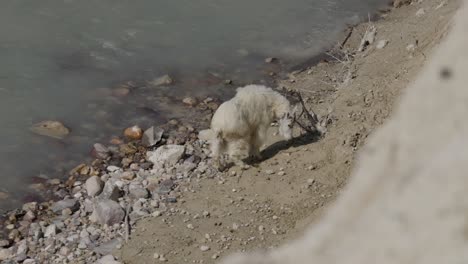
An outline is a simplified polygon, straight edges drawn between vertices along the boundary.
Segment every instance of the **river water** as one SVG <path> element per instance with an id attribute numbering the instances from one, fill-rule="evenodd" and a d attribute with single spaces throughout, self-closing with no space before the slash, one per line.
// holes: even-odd
<path id="1" fill-rule="evenodd" d="M 263 0 L 252 1 L 204 0 L 180 0 L 174 1 L 152 0 L 11 0 L 2 2 L 0 13 L 0 192 L 9 193 L 11 198 L 0 204 L 3 209 L 14 206 L 27 199 L 27 186 L 36 178 L 64 177 L 67 171 L 87 157 L 93 142 L 107 143 L 111 135 L 120 135 L 123 128 L 138 123 L 146 127 L 182 114 L 172 102 L 160 98 L 174 97 L 215 95 L 221 97 L 232 92 L 235 86 L 224 86 L 224 79 L 231 79 L 238 83 L 254 82 L 264 78 L 261 68 L 266 57 L 278 57 L 288 65 L 301 62 L 317 54 L 333 42 L 348 23 L 356 23 L 384 4 L 384 0 Z M 112 89 L 125 82 L 150 80 L 169 73 L 176 81 L 170 88 L 134 89 L 129 96 L 119 96 L 112 93 Z M 65 140 L 52 139 L 30 133 L 29 126 L 43 120 L 59 120 L 73 131 Z M 150 117 L 136 110 L 138 106 L 150 107 L 156 113 Z"/>

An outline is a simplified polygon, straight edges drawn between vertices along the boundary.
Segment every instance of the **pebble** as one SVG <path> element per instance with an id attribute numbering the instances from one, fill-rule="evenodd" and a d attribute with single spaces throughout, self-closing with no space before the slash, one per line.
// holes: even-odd
<path id="1" fill-rule="evenodd" d="M 155 211 L 151 214 L 153 217 L 157 217 L 161 216 L 161 212 L 159 211 Z"/>
<path id="2" fill-rule="evenodd" d="M 124 180 L 131 181 L 135 179 L 136 177 L 136 176 L 135 172 L 130 171 L 127 171 L 123 172 L 120 176 L 120 178 Z"/>
<path id="3" fill-rule="evenodd" d="M 194 228 L 195 227 L 191 224 L 187 224 L 187 228 L 193 230 Z"/>
<path id="4" fill-rule="evenodd" d="M 210 247 L 205 245 L 202 245 L 200 248 L 200 249 L 202 252 L 206 252 L 206 251 L 210 250 Z"/>
<path id="5" fill-rule="evenodd" d="M 382 40 L 378 41 L 378 42 L 376 46 L 377 49 L 382 49 L 387 46 L 387 45 L 389 41 L 387 40 Z"/>
<path id="6" fill-rule="evenodd" d="M 195 98 L 191 97 L 187 97 L 182 100 L 182 102 L 186 105 L 192 107 L 196 106 L 198 102 L 199 101 Z"/>
<path id="7" fill-rule="evenodd" d="M 415 51 L 416 46 L 413 44 L 409 44 L 406 48 L 407 51 L 411 52 Z"/>
<path id="8" fill-rule="evenodd" d="M 420 8 L 416 13 L 416 16 L 419 17 L 424 16 L 426 13 L 424 8 Z"/>
<path id="9" fill-rule="evenodd" d="M 127 139 L 134 140 L 140 140 L 143 136 L 143 131 L 140 127 L 136 126 L 131 126 L 133 127 L 126 128 L 124 131 L 124 135 Z"/>
<path id="10" fill-rule="evenodd" d="M 272 170 L 266 170 L 265 173 L 269 175 L 275 174 L 274 173 L 274 171 Z"/>
<path id="11" fill-rule="evenodd" d="M 53 237 L 55 236 L 57 232 L 57 228 L 55 224 L 52 224 L 48 226 L 45 231 L 44 236 L 46 238 Z"/>
<path id="12" fill-rule="evenodd" d="M 96 262 L 96 264 L 121 264 L 121 262 L 116 261 L 114 257 L 111 255 L 107 255 L 103 257 Z"/>
<path id="13" fill-rule="evenodd" d="M 111 165 L 107 167 L 106 170 L 110 172 L 115 172 L 121 169 L 122 168 L 115 166 Z"/>
<path id="14" fill-rule="evenodd" d="M 287 174 L 283 171 L 282 171 L 278 172 L 279 177 L 280 176 L 283 176 Z"/>
<path id="15" fill-rule="evenodd" d="M 211 258 L 214 259 L 218 259 L 219 257 L 219 255 L 218 254 L 214 254 L 214 256 L 213 254 Z"/>

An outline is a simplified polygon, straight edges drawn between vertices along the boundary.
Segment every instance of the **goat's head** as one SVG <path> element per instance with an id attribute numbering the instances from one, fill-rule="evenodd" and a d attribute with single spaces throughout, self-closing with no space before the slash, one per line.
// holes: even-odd
<path id="1" fill-rule="evenodd" d="M 299 107 L 300 106 L 296 105 L 292 109 L 281 116 L 278 122 L 279 126 L 279 134 L 287 140 L 290 140 L 292 137 L 292 129 L 298 115 L 299 111 Z"/>

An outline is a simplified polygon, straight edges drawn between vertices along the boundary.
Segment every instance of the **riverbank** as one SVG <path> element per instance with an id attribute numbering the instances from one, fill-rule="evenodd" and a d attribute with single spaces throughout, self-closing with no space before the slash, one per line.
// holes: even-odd
<path id="1" fill-rule="evenodd" d="M 235 167 L 223 174 L 211 169 L 205 143 L 192 136 L 184 139 L 185 145 L 178 145 L 177 138 L 159 138 L 159 130 L 147 131 L 144 142 L 152 148 L 143 146 L 139 133 L 128 133 L 127 138 L 137 139 L 128 143 L 111 146 L 94 145 L 94 163 L 78 166 L 67 183 L 50 182 L 58 192 L 63 192 L 63 201 L 39 204 L 31 203 L 12 213 L 4 220 L 5 239 L 0 239 L 0 260 L 11 259 L 26 263 L 46 263 L 50 262 L 91 263 L 105 255 L 112 254 L 123 263 L 153 263 L 158 260 L 173 263 L 209 263 L 232 252 L 273 247 L 299 235 L 307 225 L 313 222 L 337 195 L 346 182 L 357 151 L 367 136 L 389 116 L 395 100 L 424 64 L 432 49 L 447 32 L 450 19 L 458 6 L 457 1 L 426 0 L 381 14 L 382 18 L 371 24 L 365 23 L 354 27 L 341 48 L 331 51 L 328 61 L 290 74 L 289 79 L 278 82 L 280 87 L 301 91 L 309 106 L 322 115 L 329 114 L 330 120 L 327 133 L 321 140 L 311 142 L 308 136 L 298 137 L 290 144 L 275 141 L 264 152 L 265 160 L 245 171 Z M 375 39 L 358 52 L 364 32 L 373 32 L 375 27 Z M 197 104 L 204 109 L 215 108 L 215 103 L 208 100 Z"/>

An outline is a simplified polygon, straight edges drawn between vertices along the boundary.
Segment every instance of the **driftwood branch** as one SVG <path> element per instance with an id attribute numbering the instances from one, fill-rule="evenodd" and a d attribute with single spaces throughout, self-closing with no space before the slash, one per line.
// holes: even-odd
<path id="1" fill-rule="evenodd" d="M 318 116 L 312 109 L 307 109 L 301 93 L 297 91 L 291 91 L 292 95 L 298 100 L 302 108 L 299 114 L 294 113 L 294 123 L 301 127 L 305 131 L 312 134 L 318 133 L 319 135 L 323 135 L 326 131 L 326 125 L 328 122 L 328 115 L 321 119 Z M 300 122 L 301 117 L 305 115 L 308 124 L 303 124 L 305 123 Z"/>

